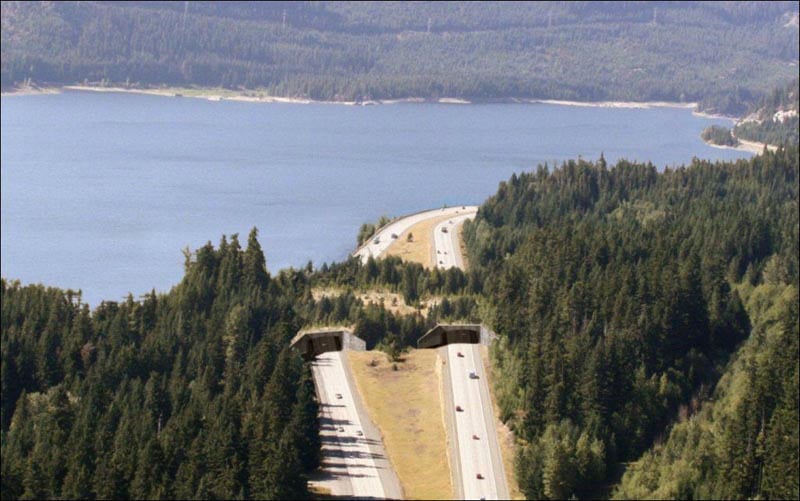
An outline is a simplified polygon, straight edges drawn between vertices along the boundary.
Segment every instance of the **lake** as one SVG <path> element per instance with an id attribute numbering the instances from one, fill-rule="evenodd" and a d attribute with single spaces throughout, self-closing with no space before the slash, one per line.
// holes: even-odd
<path id="1" fill-rule="evenodd" d="M 56 95 L 2 96 L 2 211 L 2 277 L 83 291 L 84 300 L 94 307 L 102 300 L 122 300 L 130 290 L 137 296 L 153 289 L 166 292 L 183 277 L 183 247 L 195 249 L 210 240 L 216 245 L 222 234 L 238 233 L 244 247 L 250 228 L 257 227 L 270 271 L 345 259 L 354 246 L 360 224 L 442 205 L 481 204 L 513 172 L 535 169 L 537 164 L 579 157 L 595 161 L 602 151 L 609 164 L 621 158 L 652 162 L 660 168 L 688 163 L 694 156 L 713 159 L 747 158 L 750 153 L 707 147 L 698 136 L 710 124 L 730 125 L 730 120 L 699 118 L 686 109 L 668 108 L 638 109 L 597 108 L 539 104 L 492 104 L 480 105 L 402 104 L 359 107 L 327 104 L 265 104 L 114 93 L 68 92 Z"/>

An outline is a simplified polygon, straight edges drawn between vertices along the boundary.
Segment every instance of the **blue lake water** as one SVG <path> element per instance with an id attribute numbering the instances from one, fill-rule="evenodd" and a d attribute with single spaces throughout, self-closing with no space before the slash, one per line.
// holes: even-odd
<path id="1" fill-rule="evenodd" d="M 95 307 L 101 299 L 120 300 L 129 292 L 168 291 L 183 274 L 183 247 L 195 249 L 210 240 L 217 245 L 222 234 L 239 233 L 243 246 L 250 228 L 257 226 L 270 271 L 345 259 L 354 246 L 359 225 L 386 215 L 394 216 L 447 204 L 481 204 L 511 173 L 534 169 L 536 164 L 579 157 L 595 161 L 602 151 L 610 163 L 622 158 L 652 162 L 660 168 L 689 162 L 693 156 L 714 159 L 748 158 L 748 153 L 707 147 L 698 136 L 711 123 L 730 125 L 729 120 L 698 118 L 686 109 L 621 109 L 519 104 L 463 105 L 407 104 L 360 107 L 323 104 L 262 104 L 125 94 L 70 92 L 54 95 L 2 97 L 2 222 L 2 277 L 83 290 L 84 299 Z"/>

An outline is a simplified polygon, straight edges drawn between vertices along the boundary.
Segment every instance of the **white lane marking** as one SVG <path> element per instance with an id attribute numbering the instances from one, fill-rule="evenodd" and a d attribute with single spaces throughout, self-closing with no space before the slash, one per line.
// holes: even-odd
<path id="1" fill-rule="evenodd" d="M 459 452 L 461 465 L 463 492 L 466 499 L 477 499 L 481 497 L 488 499 L 498 499 L 495 475 L 492 464 L 488 438 L 489 431 L 484 418 L 479 384 L 483 384 L 481 380 L 473 380 L 469 378 L 469 371 L 474 370 L 481 376 L 481 371 L 477 371 L 475 359 L 474 344 L 452 344 L 447 346 L 452 384 L 454 405 L 462 406 L 463 412 L 453 410 L 456 414 L 455 424 L 456 428 L 455 432 L 456 438 L 459 442 Z M 457 355 L 458 351 L 469 352 L 461 361 Z M 478 473 L 482 475 L 482 480 L 475 477 Z M 477 440 L 472 438 L 473 434 L 478 436 Z"/>
<path id="2" fill-rule="evenodd" d="M 369 256 L 378 257 L 384 253 L 387 249 L 395 240 L 391 238 L 392 233 L 400 235 L 415 224 L 427 219 L 443 216 L 459 216 L 465 214 L 476 214 L 478 206 L 455 206 L 453 207 L 443 208 L 426 211 L 401 218 L 391 223 L 371 238 L 366 244 L 355 251 L 352 256 L 361 257 L 363 264 L 368 260 Z M 377 237 L 378 243 L 374 243 Z"/>
<path id="3" fill-rule="evenodd" d="M 462 262 L 460 252 L 460 248 L 457 236 L 457 227 L 468 219 L 473 219 L 477 212 L 469 212 L 471 213 L 460 214 L 438 224 L 434 229 L 434 242 L 436 262 L 436 266 L 443 269 L 455 267 L 462 267 Z M 446 228 L 447 232 L 442 231 Z"/>
<path id="4" fill-rule="evenodd" d="M 369 437 L 357 435 L 357 431 L 364 431 L 355 406 L 352 391 L 344 372 L 343 363 L 341 352 L 328 352 L 317 357 L 322 374 L 322 379 L 331 414 L 333 421 L 334 431 L 345 470 L 352 486 L 352 496 L 361 497 L 386 498 L 385 492 L 376 467 L 372 454 L 366 441 Z M 342 399 L 335 399 L 336 392 L 342 394 Z M 338 432 L 339 427 L 343 428 L 345 432 Z"/>

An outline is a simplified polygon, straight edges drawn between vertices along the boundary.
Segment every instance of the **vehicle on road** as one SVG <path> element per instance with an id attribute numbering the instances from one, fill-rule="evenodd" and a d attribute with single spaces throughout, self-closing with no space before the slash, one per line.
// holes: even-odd
<path id="1" fill-rule="evenodd" d="M 456 406 L 456 411 L 459 412 L 463 412 L 463 408 L 459 405 Z"/>
<path id="2" fill-rule="evenodd" d="M 440 259 L 439 264 L 443 264 L 443 261 L 441 260 Z"/>
<path id="3" fill-rule="evenodd" d="M 336 397 L 337 399 L 341 399 L 343 398 L 342 395 L 343 394 L 337 393 L 336 392 Z"/>
<path id="4" fill-rule="evenodd" d="M 441 231 L 444 233 L 447 233 L 448 231 L 446 227 L 442 227 Z"/>
<path id="5" fill-rule="evenodd" d="M 473 440 L 479 440 L 479 436 L 475 434 L 472 435 Z"/>
<path id="6" fill-rule="evenodd" d="M 464 356 L 462 352 L 457 352 L 457 356 L 461 358 L 465 357 Z"/>
<path id="7" fill-rule="evenodd" d="M 476 372 L 476 371 L 473 370 L 469 372 L 469 378 L 472 379 L 479 379 L 479 377 Z"/>
<path id="8" fill-rule="evenodd" d="M 356 432 L 358 436 L 363 436 L 363 432 L 360 430 L 359 430 Z"/>
<path id="9" fill-rule="evenodd" d="M 338 430 L 340 432 L 344 432 L 344 428 L 340 426 Z"/>
<path id="10" fill-rule="evenodd" d="M 481 473 L 477 473 L 476 476 L 477 479 L 482 479 L 484 478 Z"/>
<path id="11" fill-rule="evenodd" d="M 398 237 L 398 235 L 394 233 L 392 233 L 391 236 L 392 239 L 397 239 Z"/>
<path id="12" fill-rule="evenodd" d="M 374 244 L 379 244 L 380 242 L 380 238 L 375 238 L 373 241 Z"/>

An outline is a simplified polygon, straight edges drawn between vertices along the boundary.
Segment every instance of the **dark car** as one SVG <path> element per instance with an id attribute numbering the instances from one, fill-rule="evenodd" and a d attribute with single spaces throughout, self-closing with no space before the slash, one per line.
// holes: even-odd
<path id="1" fill-rule="evenodd" d="M 463 408 L 459 405 L 456 406 L 456 411 L 459 412 L 463 412 Z"/>
<path id="2" fill-rule="evenodd" d="M 477 473 L 476 476 L 477 479 L 482 479 L 485 478 L 481 475 L 483 474 Z"/>
<path id="3" fill-rule="evenodd" d="M 462 352 L 457 352 L 457 356 L 461 358 L 465 357 L 464 356 Z"/>

